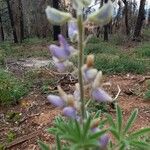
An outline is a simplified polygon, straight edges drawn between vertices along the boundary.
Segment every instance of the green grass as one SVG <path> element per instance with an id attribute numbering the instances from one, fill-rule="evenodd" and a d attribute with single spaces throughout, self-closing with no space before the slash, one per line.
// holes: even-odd
<path id="1" fill-rule="evenodd" d="M 46 39 L 31 38 L 24 40 L 25 41 L 21 44 L 15 44 L 7 42 L 0 43 L 0 63 L 1 61 L 1 54 L 2 52 L 5 56 L 6 59 L 6 57 L 9 58 L 21 58 L 38 57 L 48 57 L 49 55 L 48 46 L 48 42 L 51 40 Z"/>
<path id="2" fill-rule="evenodd" d="M 142 43 L 136 48 L 135 52 L 138 57 L 149 58 L 150 60 L 150 43 L 148 42 L 144 42 Z"/>
<path id="3" fill-rule="evenodd" d="M 100 70 L 108 74 L 113 73 L 132 73 L 141 74 L 146 73 L 150 71 L 150 43 L 147 41 L 146 41 L 131 49 L 124 51 L 126 50 L 122 50 L 120 43 L 126 40 L 125 37 L 122 37 L 122 39 L 116 41 L 116 38 L 113 37 L 108 43 L 96 38 L 92 38 L 88 43 L 85 49 L 85 54 L 95 54 L 96 57 L 95 62 L 95 67 Z M 113 35 L 116 36 L 118 35 Z M 118 37 L 119 39 L 119 34 Z"/>
<path id="4" fill-rule="evenodd" d="M 5 105 L 15 104 L 20 98 L 26 94 L 27 94 L 28 90 L 27 88 L 22 81 L 14 77 L 10 72 L 0 69 L 0 104 Z"/>
<path id="5" fill-rule="evenodd" d="M 144 94 L 144 99 L 146 100 L 150 100 L 150 80 L 147 80 L 146 83 L 147 90 L 146 91 Z"/>

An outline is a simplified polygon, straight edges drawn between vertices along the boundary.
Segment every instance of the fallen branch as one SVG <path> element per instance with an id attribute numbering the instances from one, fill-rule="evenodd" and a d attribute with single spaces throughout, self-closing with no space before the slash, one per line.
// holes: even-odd
<path id="1" fill-rule="evenodd" d="M 10 148 L 15 146 L 26 141 L 27 141 L 32 138 L 38 136 L 41 132 L 42 131 L 37 131 L 30 134 L 26 135 L 25 135 L 16 139 L 12 142 L 4 147 L 7 149 L 11 149 Z"/>

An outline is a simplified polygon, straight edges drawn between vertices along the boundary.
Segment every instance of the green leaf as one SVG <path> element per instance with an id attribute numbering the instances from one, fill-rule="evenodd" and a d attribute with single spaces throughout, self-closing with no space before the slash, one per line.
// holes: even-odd
<path id="1" fill-rule="evenodd" d="M 125 128 L 123 134 L 124 132 L 124 134 L 128 132 L 129 128 L 130 129 L 134 122 L 136 118 L 138 113 L 138 109 L 135 109 L 130 116 L 127 122 L 127 124 Z"/>
<path id="2" fill-rule="evenodd" d="M 100 120 L 99 127 L 99 128 L 103 128 L 106 123 L 108 120 L 106 119 L 101 121 Z"/>
<path id="3" fill-rule="evenodd" d="M 109 114 L 107 114 L 107 119 L 109 123 L 109 124 L 111 127 L 112 128 L 116 128 L 115 122 L 113 120 L 112 116 Z"/>
<path id="4" fill-rule="evenodd" d="M 150 128 L 143 128 L 145 129 L 140 129 L 140 130 L 135 132 L 131 134 L 130 133 L 129 139 L 131 139 L 138 138 L 138 137 L 150 132 Z"/>
<path id="5" fill-rule="evenodd" d="M 119 141 L 120 139 L 119 133 L 117 132 L 118 131 L 112 128 L 109 129 L 110 131 L 117 140 Z"/>
<path id="6" fill-rule="evenodd" d="M 89 117 L 86 121 L 83 126 L 83 138 L 84 140 L 86 136 L 90 127 L 91 122 L 91 118 Z"/>
<path id="7" fill-rule="evenodd" d="M 56 137 L 57 149 L 57 150 L 61 150 L 61 144 L 58 134 Z"/>
<path id="8" fill-rule="evenodd" d="M 71 135 L 67 134 L 68 135 L 63 135 L 61 136 L 62 138 L 71 142 L 75 143 L 80 142 L 78 141 L 80 140 L 75 137 Z"/>
<path id="9" fill-rule="evenodd" d="M 118 131 L 120 134 L 122 127 L 122 112 L 120 107 L 119 106 L 118 104 L 116 107 L 116 109 L 117 115 L 116 113 L 117 117 L 116 115 L 117 119 L 117 125 Z"/>
<path id="10" fill-rule="evenodd" d="M 77 120 L 75 120 L 76 129 L 76 133 L 79 139 L 81 137 L 81 133 L 80 126 Z"/>
<path id="11" fill-rule="evenodd" d="M 41 150 L 50 150 L 49 146 L 41 141 L 39 140 L 38 139 L 38 144 Z"/>
<path id="12" fill-rule="evenodd" d="M 86 149 L 93 148 L 97 146 L 99 146 L 98 140 L 92 139 L 94 140 L 90 140 L 83 144 L 82 148 Z"/>
<path id="13" fill-rule="evenodd" d="M 90 136 L 89 135 L 89 139 L 96 139 L 106 133 L 107 130 L 102 130 L 104 131 L 100 131 L 95 133 Z"/>
<path id="14" fill-rule="evenodd" d="M 131 141 L 130 144 L 131 145 L 134 147 L 141 148 L 139 149 L 145 150 L 149 150 L 150 146 L 150 144 L 149 144 L 145 142 L 137 141 Z"/>
<path id="15" fill-rule="evenodd" d="M 101 114 L 101 110 L 98 110 L 94 116 L 93 118 L 95 118 L 93 119 L 99 118 L 100 114 Z"/>

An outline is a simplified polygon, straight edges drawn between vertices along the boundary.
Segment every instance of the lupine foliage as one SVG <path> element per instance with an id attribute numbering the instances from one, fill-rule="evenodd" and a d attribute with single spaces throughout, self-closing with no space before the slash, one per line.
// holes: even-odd
<path id="1" fill-rule="evenodd" d="M 84 64 L 84 49 L 87 42 L 90 37 L 84 38 L 84 23 L 89 22 L 93 22 L 102 26 L 108 24 L 112 17 L 112 1 L 110 0 L 105 4 L 97 11 L 89 15 L 85 21 L 83 19 L 83 8 L 89 6 L 92 0 L 72 0 L 73 7 L 77 13 L 77 19 L 73 18 L 71 14 L 57 10 L 49 6 L 47 7 L 46 12 L 47 17 L 50 22 L 55 25 L 60 25 L 64 24 L 68 22 L 69 28 L 69 36 L 72 42 L 78 42 L 78 48 L 77 50 L 68 43 L 62 35 L 58 35 L 59 42 L 59 46 L 53 44 L 49 46 L 50 51 L 52 55 L 54 63 L 56 67 L 59 72 L 66 72 L 68 69 L 68 67 L 73 67 L 73 71 L 78 72 L 78 81 L 80 82 L 75 85 L 75 90 L 73 94 L 68 94 L 64 91 L 62 87 L 58 86 L 59 95 L 48 95 L 48 101 L 53 105 L 62 109 L 62 114 L 68 118 L 66 118 L 61 116 L 56 118 L 52 128 L 47 129 L 49 133 L 55 135 L 56 139 L 56 144 L 50 147 L 41 141 L 37 141 L 39 145 L 42 150 L 47 150 L 51 149 L 58 150 L 96 150 L 100 149 L 103 150 L 108 149 L 112 150 L 117 149 L 123 150 L 127 149 L 140 148 L 148 149 L 150 145 L 139 138 L 150 131 L 150 128 L 146 128 L 139 130 L 135 132 L 130 132 L 130 128 L 131 128 L 136 118 L 138 113 L 137 108 L 132 112 L 126 124 L 123 120 L 122 111 L 120 107 L 116 104 L 116 120 L 114 121 L 111 115 L 108 113 L 106 119 L 101 119 L 99 110 L 96 114 L 89 111 L 88 106 L 90 101 L 100 103 L 111 103 L 115 101 L 118 97 L 120 90 L 119 85 L 117 95 L 113 99 L 104 89 L 104 85 L 111 86 L 107 83 L 102 83 L 102 72 L 97 70 L 94 66 L 94 55 L 88 55 Z M 79 60 L 78 64 L 78 68 L 74 67 L 73 63 L 68 59 L 73 55 L 75 55 L 78 54 Z M 109 134 L 113 136 L 115 140 L 111 141 Z M 86 98 L 89 101 L 85 101 Z M 106 125 L 108 126 L 106 129 Z"/>

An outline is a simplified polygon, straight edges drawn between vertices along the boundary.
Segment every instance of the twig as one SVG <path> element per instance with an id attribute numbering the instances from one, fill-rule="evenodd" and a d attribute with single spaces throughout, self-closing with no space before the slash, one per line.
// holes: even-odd
<path id="1" fill-rule="evenodd" d="M 25 135 L 16 139 L 12 142 L 9 144 L 5 146 L 5 148 L 10 149 L 11 147 L 15 147 L 14 146 L 24 142 L 34 137 L 35 137 L 40 134 L 41 131 L 37 131 L 30 134 L 26 135 Z"/>

